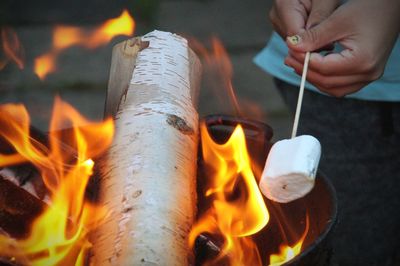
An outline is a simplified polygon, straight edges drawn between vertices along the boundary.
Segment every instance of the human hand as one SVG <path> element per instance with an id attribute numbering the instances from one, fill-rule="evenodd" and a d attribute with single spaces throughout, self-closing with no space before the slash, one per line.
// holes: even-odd
<path id="1" fill-rule="evenodd" d="M 318 24 L 332 13 L 339 4 L 340 0 L 275 0 L 269 14 L 270 20 L 276 32 L 284 39 L 286 38 Z"/>
<path id="2" fill-rule="evenodd" d="M 379 78 L 383 73 L 387 61 L 400 30 L 400 0 L 351 0 L 338 8 L 329 16 L 317 25 L 306 30 L 301 30 L 294 36 L 286 38 L 289 49 L 289 54 L 284 63 L 294 68 L 296 73 L 301 74 L 306 51 L 314 51 L 328 44 L 335 42 L 340 43 L 344 50 L 324 56 L 317 53 L 312 53 L 309 65 L 307 80 L 324 92 L 337 97 L 341 97 L 359 90 L 369 83 Z"/>

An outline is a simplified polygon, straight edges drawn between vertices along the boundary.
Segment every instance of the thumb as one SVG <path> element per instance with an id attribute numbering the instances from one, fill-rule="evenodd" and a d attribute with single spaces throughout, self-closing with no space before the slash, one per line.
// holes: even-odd
<path id="1" fill-rule="evenodd" d="M 337 16 L 332 15 L 321 22 L 317 25 L 313 27 L 308 29 L 302 30 L 297 34 L 292 36 L 288 36 L 286 40 L 289 48 L 295 51 L 301 52 L 314 51 L 318 50 L 325 47 L 330 44 L 337 40 L 340 36 L 341 22 L 336 18 Z"/>

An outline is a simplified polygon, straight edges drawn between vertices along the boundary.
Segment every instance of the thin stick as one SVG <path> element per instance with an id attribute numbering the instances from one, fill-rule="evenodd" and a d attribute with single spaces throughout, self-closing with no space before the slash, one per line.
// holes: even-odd
<path id="1" fill-rule="evenodd" d="M 302 102 L 304 91 L 304 89 L 306 78 L 310 56 L 310 52 L 307 52 L 305 57 L 304 64 L 301 81 L 300 88 L 295 116 L 295 118 L 293 126 L 291 138 L 293 138 L 296 136 L 297 132 L 298 124 L 301 110 Z"/>

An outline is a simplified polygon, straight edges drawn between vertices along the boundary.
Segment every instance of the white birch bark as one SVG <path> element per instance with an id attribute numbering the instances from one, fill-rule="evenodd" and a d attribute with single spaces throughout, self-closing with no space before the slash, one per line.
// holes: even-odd
<path id="1" fill-rule="evenodd" d="M 191 256 L 186 239 L 195 216 L 196 207 L 196 169 L 198 138 L 198 117 L 196 106 L 201 70 L 199 60 L 189 48 L 184 38 L 167 32 L 154 31 L 141 38 L 141 42 L 149 42 L 148 47 L 138 52 L 131 81 L 123 96 L 113 96 L 121 99 L 115 118 L 116 133 L 114 141 L 101 165 L 101 201 L 111 213 L 105 222 L 95 234 L 91 265 L 187 265 Z M 113 110 L 112 106 L 107 106 L 107 110 Z M 113 94 L 109 90 L 108 97 Z"/>

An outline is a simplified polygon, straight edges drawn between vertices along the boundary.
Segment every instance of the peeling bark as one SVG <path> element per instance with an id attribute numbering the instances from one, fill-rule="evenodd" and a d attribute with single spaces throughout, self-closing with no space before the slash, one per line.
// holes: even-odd
<path id="1" fill-rule="evenodd" d="M 175 115 L 173 115 L 169 114 L 167 117 L 167 123 L 175 128 L 184 134 L 191 135 L 195 133 L 194 129 L 189 126 L 185 120 Z"/>

